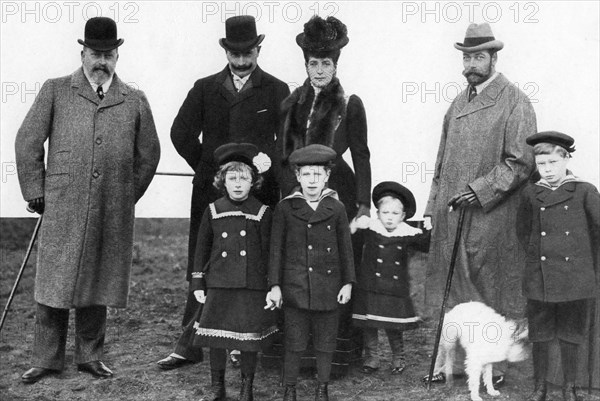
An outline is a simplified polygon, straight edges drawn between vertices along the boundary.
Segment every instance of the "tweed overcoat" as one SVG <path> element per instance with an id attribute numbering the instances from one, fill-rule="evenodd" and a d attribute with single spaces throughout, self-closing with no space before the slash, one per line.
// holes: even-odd
<path id="1" fill-rule="evenodd" d="M 38 303 L 57 308 L 82 307 L 92 305 L 104 305 L 114 307 L 126 307 L 132 256 L 135 204 L 142 196 L 153 178 L 160 156 L 160 147 L 151 110 L 144 93 L 125 84 L 115 74 L 110 87 L 103 100 L 98 97 L 80 68 L 71 75 L 46 81 L 18 132 L 15 145 L 18 174 L 24 200 L 45 197 L 45 207 L 38 245 L 37 270 L 35 284 L 35 299 Z M 44 163 L 44 144 L 48 140 L 47 166 Z"/>
<path id="2" fill-rule="evenodd" d="M 547 302 L 563 302 L 596 297 L 598 289 L 598 271 L 597 258 L 600 251 L 600 195 L 593 185 L 585 182 L 573 180 L 565 183 L 553 190 L 541 184 L 530 184 L 522 191 L 519 208 L 517 231 L 518 237 L 527 252 L 527 261 L 523 276 L 523 295 L 529 299 Z"/>
<path id="3" fill-rule="evenodd" d="M 221 196 L 211 184 L 218 167 L 213 159 L 214 150 L 224 144 L 232 142 L 243 142 L 255 144 L 260 151 L 268 155 L 272 161 L 272 168 L 264 174 L 265 181 L 261 189 L 256 193 L 256 197 L 264 204 L 274 207 L 279 199 L 279 190 L 276 182 L 277 168 L 280 163 L 276 162 L 275 145 L 277 134 L 280 128 L 280 104 L 289 94 L 289 87 L 282 81 L 265 72 L 259 66 L 253 71 L 248 82 L 238 94 L 235 91 L 228 65 L 221 72 L 198 80 L 189 92 L 178 113 L 171 129 L 171 139 L 176 150 L 194 171 L 188 256 L 187 281 L 191 279 L 198 233 L 202 215 L 208 204 Z"/>
<path id="4" fill-rule="evenodd" d="M 335 310 L 338 306 L 337 295 L 344 284 L 355 282 L 355 272 L 349 224 L 343 204 L 331 196 L 325 196 L 320 202 L 316 210 L 312 209 L 304 198 L 293 195 L 284 199 L 277 205 L 273 217 L 269 269 L 269 286 L 280 285 L 284 304 L 291 307 L 309 310 Z"/>
<path id="5" fill-rule="evenodd" d="M 488 86 L 469 103 L 466 89 L 453 102 L 445 116 L 429 198 L 424 215 L 432 217 L 433 226 L 426 280 L 426 305 L 440 307 L 457 228 L 458 212 L 449 212 L 447 204 L 451 197 L 470 188 L 474 191 L 480 204 L 467 207 L 449 300 L 449 306 L 468 301 L 482 301 L 500 313 L 521 316 L 525 302 L 519 290 L 525 258 L 524 252 L 518 244 L 515 228 L 519 189 L 526 183 L 533 170 L 534 163 L 531 148 L 524 142 L 527 137 L 537 132 L 535 112 L 527 96 L 500 73 Z"/>

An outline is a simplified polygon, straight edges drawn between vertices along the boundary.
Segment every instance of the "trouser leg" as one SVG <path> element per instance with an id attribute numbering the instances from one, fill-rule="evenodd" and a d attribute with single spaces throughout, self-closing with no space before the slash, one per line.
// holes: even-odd
<path id="1" fill-rule="evenodd" d="M 244 375 L 252 375 L 255 373 L 257 364 L 257 352 L 249 352 L 241 351 L 241 373 Z"/>
<path id="2" fill-rule="evenodd" d="M 300 369 L 300 364 L 302 352 L 289 351 L 287 350 L 285 351 L 284 366 L 284 381 L 286 385 L 296 385 Z"/>
<path id="3" fill-rule="evenodd" d="M 545 383 L 547 374 L 549 342 L 547 341 L 543 341 L 539 342 L 533 342 L 532 353 L 533 362 L 534 378 L 536 384 L 541 384 Z"/>
<path id="4" fill-rule="evenodd" d="M 227 354 L 226 350 L 221 348 L 210 348 L 210 366 L 211 370 L 225 370 L 226 366 L 226 362 Z"/>
<path id="5" fill-rule="evenodd" d="M 64 369 L 65 349 L 68 330 L 68 325 L 69 309 L 58 309 L 38 303 L 37 306 L 33 349 L 32 366 L 49 369 L 60 370 Z"/>
<path id="6" fill-rule="evenodd" d="M 375 369 L 379 368 L 378 343 L 378 329 L 376 328 L 367 327 L 363 329 L 364 361 L 363 366 L 367 366 Z"/>
<path id="7" fill-rule="evenodd" d="M 577 378 L 578 352 L 578 344 L 570 343 L 566 341 L 559 340 L 561 355 L 562 366 L 564 378 L 564 383 L 570 383 L 574 384 Z"/>
<path id="8" fill-rule="evenodd" d="M 315 351 L 317 370 L 317 374 L 318 382 L 323 383 L 328 383 L 330 379 L 332 364 L 333 352 L 329 352 Z"/>
<path id="9" fill-rule="evenodd" d="M 386 332 L 392 353 L 392 368 L 399 368 L 404 367 L 405 363 L 404 345 L 403 338 L 403 332 L 399 330 L 395 330 L 387 329 Z"/>
<path id="10" fill-rule="evenodd" d="M 100 360 L 103 358 L 103 349 L 105 338 L 107 310 L 106 306 L 95 305 L 90 307 L 77 308 L 75 311 L 75 347 L 74 362 L 77 364 Z"/>

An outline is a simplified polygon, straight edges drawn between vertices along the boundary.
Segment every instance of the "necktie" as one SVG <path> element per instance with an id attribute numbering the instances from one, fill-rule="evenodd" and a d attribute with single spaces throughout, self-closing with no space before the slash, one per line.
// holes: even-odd
<path id="1" fill-rule="evenodd" d="M 469 86 L 469 90 L 468 101 L 471 102 L 474 97 L 477 96 L 477 92 L 475 87 L 471 86 Z"/>
<path id="2" fill-rule="evenodd" d="M 242 80 L 242 79 L 237 76 L 234 75 L 233 78 L 233 82 L 236 89 L 239 92 L 242 88 L 244 84 Z"/>
<path id="3" fill-rule="evenodd" d="M 103 90 L 102 85 L 99 85 L 96 91 L 98 95 L 101 100 L 103 99 L 105 95 Z"/>

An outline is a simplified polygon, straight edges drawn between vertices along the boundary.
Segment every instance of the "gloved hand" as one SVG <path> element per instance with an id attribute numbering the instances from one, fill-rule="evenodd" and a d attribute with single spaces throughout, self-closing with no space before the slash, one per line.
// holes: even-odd
<path id="1" fill-rule="evenodd" d="M 459 193 L 455 195 L 449 200 L 448 204 L 454 211 L 461 207 L 466 207 L 472 205 L 476 203 L 479 204 L 476 194 L 469 188 L 468 188 L 466 192 Z"/>
<path id="2" fill-rule="evenodd" d="M 201 290 L 195 290 L 194 293 L 194 295 L 198 303 L 204 304 L 206 300 L 206 298 L 205 291 Z"/>
<path id="3" fill-rule="evenodd" d="M 29 201 L 27 207 L 27 211 L 34 213 L 43 214 L 45 205 L 44 198 L 45 197 L 41 197 Z"/>

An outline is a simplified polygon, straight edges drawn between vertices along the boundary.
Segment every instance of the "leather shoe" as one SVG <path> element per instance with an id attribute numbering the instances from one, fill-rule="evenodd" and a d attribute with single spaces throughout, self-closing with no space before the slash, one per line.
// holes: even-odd
<path id="1" fill-rule="evenodd" d="M 80 371 L 87 372 L 98 378 L 109 378 L 113 376 L 113 372 L 101 361 L 91 361 L 86 363 L 78 364 L 78 370 Z"/>
<path id="2" fill-rule="evenodd" d="M 28 370 L 23 374 L 21 378 L 23 383 L 30 384 L 35 383 L 44 377 L 51 374 L 58 373 L 59 371 L 51 369 L 44 368 L 38 367 L 33 367 Z"/>
<path id="3" fill-rule="evenodd" d="M 183 366 L 196 363 L 196 362 L 188 359 L 178 358 L 170 356 L 158 361 L 157 364 L 161 370 L 170 370 L 179 368 Z"/>

